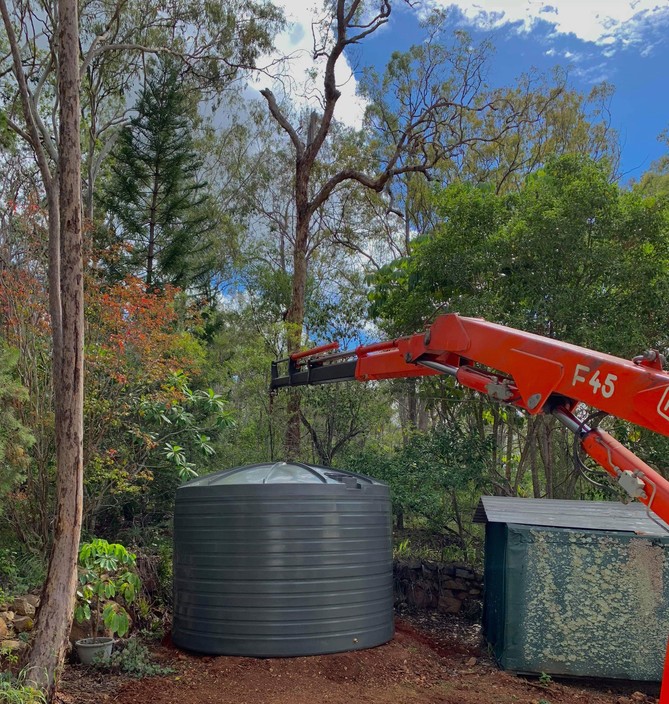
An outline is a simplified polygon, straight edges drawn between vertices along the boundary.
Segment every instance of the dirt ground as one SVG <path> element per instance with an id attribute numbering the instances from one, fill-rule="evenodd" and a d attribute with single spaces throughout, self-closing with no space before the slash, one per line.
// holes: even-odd
<path id="1" fill-rule="evenodd" d="M 155 648 L 155 657 L 175 670 L 170 676 L 133 680 L 117 675 L 108 675 L 77 664 L 66 668 L 57 701 L 61 704 L 283 704 L 630 704 L 656 704 L 657 687 L 640 688 L 638 684 L 540 682 L 499 671 L 487 655 L 481 652 L 479 627 L 453 617 L 424 614 L 403 616 L 396 621 L 396 636 L 390 643 L 370 650 L 324 656 L 283 659 L 264 659 L 201 656 L 182 652 L 167 643 Z"/>

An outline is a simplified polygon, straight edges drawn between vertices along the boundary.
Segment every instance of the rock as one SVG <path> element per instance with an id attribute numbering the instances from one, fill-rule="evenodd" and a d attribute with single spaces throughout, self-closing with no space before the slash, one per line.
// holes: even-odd
<path id="1" fill-rule="evenodd" d="M 442 580 L 446 578 L 455 576 L 455 567 L 451 565 L 441 565 L 440 570 L 440 577 Z"/>
<path id="2" fill-rule="evenodd" d="M 10 653 L 23 650 L 27 647 L 27 643 L 24 643 L 18 640 L 9 639 L 0 641 L 0 649 Z"/>
<path id="3" fill-rule="evenodd" d="M 477 588 L 473 588 L 468 591 L 469 595 L 474 596 L 478 596 L 481 594 L 481 590 Z"/>
<path id="4" fill-rule="evenodd" d="M 6 638 L 9 634 L 9 630 L 6 623 L 3 619 L 0 619 L 0 639 L 2 639 Z"/>
<path id="5" fill-rule="evenodd" d="M 464 580 L 460 579 L 449 579 L 445 581 L 444 580 L 443 585 L 446 589 L 463 591 L 468 589 L 467 585 Z"/>
<path id="6" fill-rule="evenodd" d="M 446 596 L 442 596 L 439 600 L 438 604 L 438 608 L 439 612 L 444 613 L 449 613 L 454 614 L 460 612 L 462 606 L 462 602 L 460 600 L 453 597 Z"/>
<path id="7" fill-rule="evenodd" d="M 455 573 L 455 577 L 470 580 L 474 578 L 474 574 L 472 570 L 460 568 L 456 568 Z"/>
<path id="8" fill-rule="evenodd" d="M 424 561 L 422 564 L 422 571 L 424 576 L 428 578 L 433 578 L 434 573 L 437 572 L 438 566 L 435 562 L 429 561 Z"/>
<path id="9" fill-rule="evenodd" d="M 13 626 L 17 633 L 27 632 L 32 630 L 34 625 L 34 619 L 30 616 L 16 616 L 13 622 Z"/>
<path id="10" fill-rule="evenodd" d="M 79 623 L 74 619 L 69 638 L 71 644 L 74 644 L 78 640 L 91 637 L 92 635 L 92 626 L 89 620 Z"/>
<path id="11" fill-rule="evenodd" d="M 417 570 L 421 569 L 422 565 L 421 560 L 417 558 L 412 558 L 408 560 L 407 560 L 406 564 L 408 569 L 413 570 Z"/>
<path id="12" fill-rule="evenodd" d="M 642 693 L 638 691 L 637 691 L 632 694 L 631 693 L 630 699 L 634 702 L 645 702 L 646 700 L 646 696 Z"/>
<path id="13" fill-rule="evenodd" d="M 27 602 L 29 603 L 36 609 L 39 607 L 40 603 L 40 597 L 36 595 L 32 594 L 29 594 L 24 597 Z"/>
<path id="14" fill-rule="evenodd" d="M 11 611 L 4 611 L 0 612 L 0 619 L 5 621 L 6 625 L 10 626 L 13 621 L 15 617 L 15 613 Z"/>
<path id="15" fill-rule="evenodd" d="M 17 614 L 21 616 L 35 616 L 35 607 L 28 601 L 26 597 L 17 597 L 14 601 L 12 606 L 12 610 Z"/>
<path id="16" fill-rule="evenodd" d="M 478 662 L 476 657 L 470 657 L 467 661 L 467 663 L 466 663 L 468 667 L 472 667 L 478 663 L 476 662 Z"/>
<path id="17" fill-rule="evenodd" d="M 418 580 L 413 586 L 409 594 L 409 602 L 418 609 L 424 609 L 435 608 L 437 600 L 435 595 L 430 588 L 429 584 Z"/>

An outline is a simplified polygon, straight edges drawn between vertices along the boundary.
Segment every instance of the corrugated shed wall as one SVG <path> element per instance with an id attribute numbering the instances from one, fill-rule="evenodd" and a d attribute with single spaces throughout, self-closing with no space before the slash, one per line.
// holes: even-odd
<path id="1" fill-rule="evenodd" d="M 601 677 L 660 681 L 669 625 L 669 537 L 637 536 L 632 533 L 537 527 L 509 524 L 488 524 L 505 528 L 504 542 L 496 529 L 490 532 L 491 541 L 487 546 L 486 576 L 491 575 L 492 581 L 486 584 L 486 606 L 487 630 L 501 665 L 510 670 L 560 675 Z M 504 552 L 504 566 L 489 550 Z M 501 600 L 504 604 L 502 623 L 497 612 Z M 505 574 L 502 581 L 496 575 L 501 568 Z"/>

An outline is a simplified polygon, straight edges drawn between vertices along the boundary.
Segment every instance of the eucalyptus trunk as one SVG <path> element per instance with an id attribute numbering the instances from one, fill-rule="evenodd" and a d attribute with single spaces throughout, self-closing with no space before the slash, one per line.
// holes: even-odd
<path id="1" fill-rule="evenodd" d="M 307 253 L 310 218 L 307 214 L 308 204 L 306 200 L 306 186 L 308 182 L 305 178 L 303 189 L 297 189 L 299 196 L 297 200 L 298 218 L 295 245 L 293 255 L 293 272 L 290 304 L 286 316 L 288 354 L 299 351 L 302 343 L 302 332 L 304 323 L 307 279 Z M 284 447 L 286 459 L 294 460 L 299 458 L 301 446 L 301 397 L 298 390 L 294 390 L 288 398 L 288 415 Z"/>
<path id="2" fill-rule="evenodd" d="M 53 699 L 72 623 L 77 573 L 77 560 L 82 518 L 83 492 L 83 346 L 84 322 L 81 187 L 80 105 L 78 9 L 76 0 L 59 0 L 58 81 L 60 112 L 58 179 L 58 198 L 53 191 L 49 193 L 50 239 L 50 303 L 54 344 L 53 368 L 54 377 L 57 475 L 56 480 L 56 517 L 48 572 L 36 625 L 34 642 L 28 658 L 29 679 L 47 694 L 49 701 Z M 55 223 L 59 223 L 57 241 L 56 232 Z"/>

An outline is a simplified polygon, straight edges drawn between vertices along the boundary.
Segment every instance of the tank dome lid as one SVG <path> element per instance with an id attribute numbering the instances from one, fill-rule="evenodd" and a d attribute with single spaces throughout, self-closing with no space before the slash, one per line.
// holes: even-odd
<path id="1" fill-rule="evenodd" d="M 354 485 L 358 483 L 379 484 L 384 483 L 360 474 L 314 465 L 310 465 L 297 462 L 281 462 L 255 464 L 234 469 L 220 471 L 194 479 L 185 484 L 180 488 L 226 485 L 271 484 L 341 484 Z"/>

